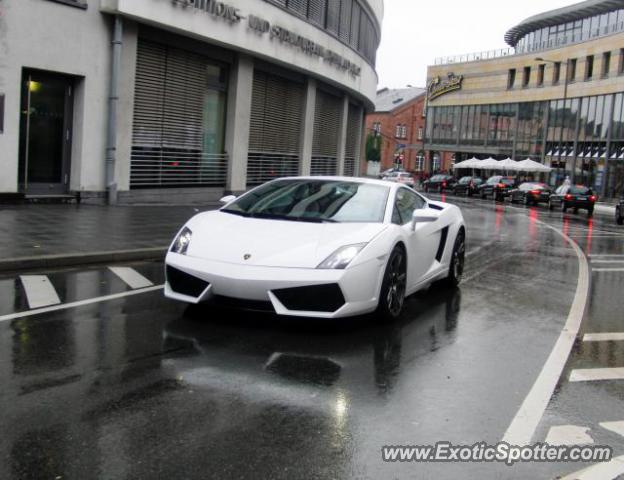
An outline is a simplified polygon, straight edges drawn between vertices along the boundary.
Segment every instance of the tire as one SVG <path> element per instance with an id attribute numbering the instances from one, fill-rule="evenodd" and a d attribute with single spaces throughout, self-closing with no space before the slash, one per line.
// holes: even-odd
<path id="1" fill-rule="evenodd" d="M 592 217 L 594 212 L 594 207 L 592 206 L 593 207 L 589 207 L 587 211 L 588 217 Z"/>
<path id="2" fill-rule="evenodd" d="M 526 194 L 524 197 L 524 206 L 529 207 L 531 204 L 529 197 Z"/>
<path id="3" fill-rule="evenodd" d="M 377 310 L 377 314 L 383 321 L 392 321 L 397 319 L 401 314 L 405 298 L 406 286 L 406 255 L 402 247 L 396 246 L 391 253 L 385 270 L 381 288 Z"/>
<path id="4" fill-rule="evenodd" d="M 623 217 L 620 207 L 616 208 L 616 218 L 615 220 L 617 225 L 623 225 L 624 223 L 624 215 Z"/>
<path id="5" fill-rule="evenodd" d="M 449 267 L 449 272 L 447 278 L 442 281 L 447 287 L 457 287 L 461 282 L 463 276 L 465 261 L 465 236 L 463 232 L 460 232 L 457 236 L 453 248 L 453 250 Z"/>
<path id="6" fill-rule="evenodd" d="M 562 201 L 561 205 L 560 207 L 562 212 L 565 213 L 567 210 L 567 206 L 566 208 L 565 202 Z"/>

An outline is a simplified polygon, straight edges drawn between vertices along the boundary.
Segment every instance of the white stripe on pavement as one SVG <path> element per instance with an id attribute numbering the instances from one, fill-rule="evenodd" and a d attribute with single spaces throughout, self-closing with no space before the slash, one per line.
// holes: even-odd
<path id="1" fill-rule="evenodd" d="M 594 268 L 596 269 L 592 269 L 592 272 L 624 272 L 624 268 Z"/>
<path id="2" fill-rule="evenodd" d="M 595 260 L 592 258 L 591 260 L 592 264 L 624 264 L 624 260 L 604 259 Z"/>
<path id="3" fill-rule="evenodd" d="M 130 291 L 79 301 L 63 304 L 22 312 L 0 316 L 0 323 L 20 318 L 46 313 L 78 307 L 101 302 L 109 301 L 131 296 L 163 289 L 165 285 L 159 285 L 157 286 L 150 287 L 143 289 Z"/>
<path id="4" fill-rule="evenodd" d="M 545 440 L 546 444 L 555 446 L 576 445 L 583 445 L 594 444 L 594 439 L 587 433 L 590 429 L 589 427 L 570 425 L 563 425 L 559 426 L 555 426 L 551 427 Z"/>
<path id="5" fill-rule="evenodd" d="M 610 333 L 595 333 L 585 334 L 583 340 L 585 342 L 591 342 L 614 341 L 624 341 L 624 332 L 612 332 Z"/>
<path id="6" fill-rule="evenodd" d="M 624 368 L 620 367 L 615 368 L 602 368 L 580 369 L 571 370 L 569 382 L 597 381 L 614 380 L 620 380 L 624 379 Z"/>
<path id="7" fill-rule="evenodd" d="M 612 459 L 611 461 L 597 464 L 561 478 L 559 480 L 615 480 L 620 475 L 624 473 L 624 456 L 620 456 Z"/>
<path id="8" fill-rule="evenodd" d="M 593 254 L 588 256 L 592 259 L 597 258 L 619 258 L 624 257 L 624 254 Z"/>
<path id="9" fill-rule="evenodd" d="M 588 260 L 578 244 L 562 231 L 537 219 L 539 224 L 554 231 L 565 239 L 573 248 L 577 256 L 579 266 L 576 293 L 564 327 L 552 350 L 536 380 L 505 433 L 503 440 L 512 445 L 526 445 L 530 444 L 536 429 L 546 409 L 565 366 L 580 327 L 586 307 L 589 294 L 590 280 Z"/>
<path id="10" fill-rule="evenodd" d="M 133 289 L 137 289 L 149 287 L 154 284 L 138 272 L 132 268 L 126 267 L 108 267 L 112 272 Z"/>
<path id="11" fill-rule="evenodd" d="M 615 422 L 605 422 L 599 423 L 600 426 L 621 436 L 624 436 L 624 421 L 617 421 Z"/>
<path id="12" fill-rule="evenodd" d="M 34 309 L 59 304 L 60 300 L 56 291 L 47 276 L 43 275 L 21 275 L 20 279 L 24 289 L 29 306 L 29 308 Z"/>

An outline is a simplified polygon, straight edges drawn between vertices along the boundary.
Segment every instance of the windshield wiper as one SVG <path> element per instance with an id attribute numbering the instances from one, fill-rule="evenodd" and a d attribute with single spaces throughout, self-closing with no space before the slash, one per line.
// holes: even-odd
<path id="1" fill-rule="evenodd" d="M 277 220 L 292 221 L 296 222 L 319 223 L 339 223 L 338 221 L 331 219 L 319 217 L 290 216 L 289 215 L 277 214 L 261 212 L 252 212 L 244 215 L 251 218 L 256 218 Z"/>

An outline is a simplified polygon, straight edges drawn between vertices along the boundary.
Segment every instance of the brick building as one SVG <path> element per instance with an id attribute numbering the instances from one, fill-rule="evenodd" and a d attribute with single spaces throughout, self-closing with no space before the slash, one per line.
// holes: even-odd
<path id="1" fill-rule="evenodd" d="M 380 139 L 381 144 L 380 153 L 380 171 L 393 167 L 398 163 L 402 165 L 405 170 L 413 172 L 417 175 L 450 168 L 451 162 L 451 154 L 443 158 L 430 158 L 424 147 L 426 90 L 422 88 L 410 87 L 402 89 L 391 89 L 385 88 L 378 91 L 375 104 L 375 111 L 366 116 L 366 137 L 374 136 Z"/>

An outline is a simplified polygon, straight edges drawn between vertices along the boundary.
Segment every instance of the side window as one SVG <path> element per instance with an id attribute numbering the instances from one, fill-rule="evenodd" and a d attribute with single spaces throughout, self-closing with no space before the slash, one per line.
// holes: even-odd
<path id="1" fill-rule="evenodd" d="M 405 188 L 402 188 L 398 190 L 396 198 L 392 221 L 397 224 L 404 225 L 411 222 L 413 212 L 417 209 L 422 209 L 425 205 L 425 201 L 417 194 Z"/>

